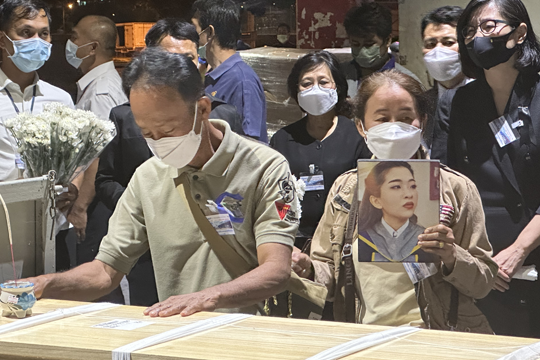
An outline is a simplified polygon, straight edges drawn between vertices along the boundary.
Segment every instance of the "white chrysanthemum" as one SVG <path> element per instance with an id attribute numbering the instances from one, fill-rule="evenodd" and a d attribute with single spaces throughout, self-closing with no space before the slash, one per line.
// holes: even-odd
<path id="1" fill-rule="evenodd" d="M 45 105 L 43 113 L 34 115 L 23 113 L 13 118 L 4 121 L 4 125 L 13 135 L 17 142 L 18 150 L 26 164 L 30 176 L 38 176 L 47 174 L 49 170 L 55 170 L 59 176 L 59 182 L 66 185 L 76 172 L 82 170 L 93 161 L 116 134 L 115 126 L 111 121 L 101 120 L 92 112 L 72 109 L 60 103 L 51 103 Z"/>
<path id="2" fill-rule="evenodd" d="M 301 200 L 302 202 L 305 192 L 306 186 L 303 180 L 299 180 L 294 176 L 296 175 L 291 174 L 291 180 L 293 181 L 295 188 L 296 195 L 295 198 L 295 203 L 297 210 L 297 217 L 299 221 L 301 219 L 302 211 Z"/>

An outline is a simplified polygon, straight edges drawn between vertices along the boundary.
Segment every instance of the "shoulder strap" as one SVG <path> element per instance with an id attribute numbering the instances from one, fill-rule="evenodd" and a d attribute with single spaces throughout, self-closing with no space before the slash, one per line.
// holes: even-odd
<path id="1" fill-rule="evenodd" d="M 186 172 L 175 179 L 175 184 L 180 195 L 188 205 L 195 220 L 201 231 L 222 264 L 230 275 L 234 278 L 236 278 L 254 269 L 248 264 L 246 260 L 242 257 L 221 237 L 210 223 L 198 205 L 192 197 L 189 183 Z"/>
<path id="2" fill-rule="evenodd" d="M 241 256 L 221 237 L 210 223 L 196 202 L 192 198 L 189 182 L 187 178 L 187 174 L 183 174 L 174 180 L 178 191 L 180 195 L 188 205 L 194 218 L 203 234 L 218 258 L 227 271 L 233 278 L 237 278 L 253 269 L 242 256 Z M 285 289 L 310 301 L 323 308 L 327 294 L 327 290 L 325 286 L 313 283 L 308 280 L 300 278 L 294 271 L 291 271 L 291 276 Z M 261 313 L 264 310 L 260 309 Z"/>
<path id="3" fill-rule="evenodd" d="M 357 222 L 358 200 L 357 187 L 354 187 L 353 192 L 354 190 L 353 199 L 351 205 L 342 252 L 342 261 L 344 265 L 345 273 L 345 300 L 346 322 L 356 323 L 355 275 L 354 265 L 352 255 L 352 247 L 354 234 Z"/>

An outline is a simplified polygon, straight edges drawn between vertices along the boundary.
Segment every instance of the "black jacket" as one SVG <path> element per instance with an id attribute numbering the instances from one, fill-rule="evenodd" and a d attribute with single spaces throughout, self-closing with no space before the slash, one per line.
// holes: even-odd
<path id="1" fill-rule="evenodd" d="M 153 156 L 139 128 L 136 124 L 129 103 L 112 108 L 110 116 L 116 127 L 117 135 L 101 154 L 95 183 L 96 195 L 110 210 L 114 210 L 118 201 L 123 193 L 135 171 L 140 165 Z M 241 117 L 233 106 L 229 105 L 217 98 L 207 95 L 212 101 L 212 110 L 210 114 L 210 119 L 221 119 L 227 121 L 233 131 L 243 135 Z"/>
<path id="2" fill-rule="evenodd" d="M 429 124 L 426 130 L 431 129 L 430 139 L 431 139 L 431 159 L 439 159 L 444 164 L 448 164 L 447 154 L 448 140 L 450 125 L 449 125 L 452 102 L 458 88 L 457 88 L 446 91 L 439 100 L 437 91 L 430 90 L 427 92 L 432 99 L 435 108 L 433 115 L 433 119 L 431 124 Z M 433 87 L 438 89 L 438 86 Z"/>
<path id="3" fill-rule="evenodd" d="M 457 90 L 452 103 L 448 144 L 448 165 L 471 178 L 478 185 L 484 205 L 504 206 L 515 223 L 540 213 L 540 79 L 537 73 L 518 77 L 505 112 L 508 116 L 509 123 L 517 125 L 520 119 L 524 126 L 518 126 L 519 139 L 502 148 L 497 143 L 489 123 L 498 118 L 492 92 L 486 80 L 481 78 Z M 489 189 L 502 189 L 502 194 Z M 500 181 L 500 185 L 493 184 L 493 179 Z"/>

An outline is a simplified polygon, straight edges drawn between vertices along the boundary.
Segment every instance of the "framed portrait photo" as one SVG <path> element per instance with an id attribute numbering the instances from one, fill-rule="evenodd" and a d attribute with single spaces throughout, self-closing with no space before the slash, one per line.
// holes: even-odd
<path id="1" fill-rule="evenodd" d="M 418 243 L 418 236 L 424 232 L 426 228 L 439 224 L 440 192 L 440 162 L 435 160 L 358 160 L 358 167 L 358 237 L 355 248 L 358 260 L 362 262 L 403 262 L 430 263 L 439 261 L 437 257 L 422 250 Z"/>

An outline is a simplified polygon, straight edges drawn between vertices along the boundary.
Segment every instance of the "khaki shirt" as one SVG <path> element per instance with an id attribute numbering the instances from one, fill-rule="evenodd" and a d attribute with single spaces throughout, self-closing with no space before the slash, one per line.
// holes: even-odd
<path id="1" fill-rule="evenodd" d="M 358 262 L 358 248 L 354 241 L 352 249 L 355 273 L 356 288 L 359 289 L 360 302 L 361 306 L 357 319 L 357 323 L 394 326 L 407 324 L 413 326 L 424 327 L 420 309 L 417 302 L 415 288 L 402 263 L 381 263 Z M 382 291 L 380 290 L 391 288 L 391 291 Z"/>
<path id="2" fill-rule="evenodd" d="M 448 330 L 447 316 L 450 307 L 451 291 L 453 285 L 459 292 L 459 301 L 457 330 L 484 333 L 493 333 L 486 318 L 476 306 L 473 301 L 484 297 L 491 291 L 499 266 L 491 259 L 492 249 L 487 237 L 481 200 L 475 185 L 466 177 L 443 166 L 441 170 L 441 186 L 440 203 L 453 206 L 455 212 L 450 225 L 455 238 L 456 261 L 452 272 L 447 273 L 442 263 L 438 264 L 439 271 L 434 275 L 420 282 L 416 298 L 426 328 Z M 337 321 L 345 321 L 344 274 L 342 270 L 341 255 L 353 194 L 357 186 L 357 171 L 353 170 L 340 176 L 335 182 L 328 196 L 324 213 L 312 240 L 311 255 L 315 272 L 315 281 L 328 286 L 328 301 L 334 301 L 334 316 Z M 366 271 L 364 264 L 356 272 L 361 278 L 356 285 L 360 298 L 360 313 L 357 319 L 362 319 L 363 323 L 400 326 L 412 323 L 410 315 L 415 316 L 411 299 L 413 292 L 410 287 L 411 281 L 398 273 L 385 277 L 384 272 L 393 272 L 397 269 L 382 268 L 381 263 L 375 273 Z M 381 282 L 379 288 L 372 284 L 364 288 L 360 286 L 371 277 Z M 389 288 L 392 296 L 400 297 L 404 302 L 395 301 L 384 293 L 390 293 Z M 397 284 L 392 281 L 406 281 L 406 284 Z M 362 313 L 366 308 L 371 312 L 366 315 Z M 384 313 L 390 316 L 383 319 Z M 401 264 L 385 264 L 401 266 Z"/>
<path id="3" fill-rule="evenodd" d="M 184 172 L 188 173 L 193 198 L 208 216 L 211 212 L 207 205 L 209 200 L 216 202 L 223 194 L 228 193 L 221 204 L 225 204 L 243 219 L 232 223 L 236 235 L 222 236 L 252 267 L 258 266 L 257 247 L 265 243 L 279 243 L 292 247 L 298 225 L 294 183 L 291 190 L 289 165 L 282 155 L 265 145 L 242 137 L 232 132 L 226 121 L 212 120 L 212 124 L 224 133 L 223 141 L 211 159 L 200 169 L 189 167 L 175 169 L 153 157 L 138 168 L 118 204 L 109 224 L 109 234 L 103 239 L 97 258 L 122 273 L 129 273 L 139 257 L 150 248 L 152 255 L 159 299 L 162 301 L 173 295 L 186 294 L 231 281 L 232 278 L 222 265 L 199 229 L 188 207 L 175 187 L 174 179 Z M 247 309 L 227 309 L 228 312 L 245 312 Z"/>

